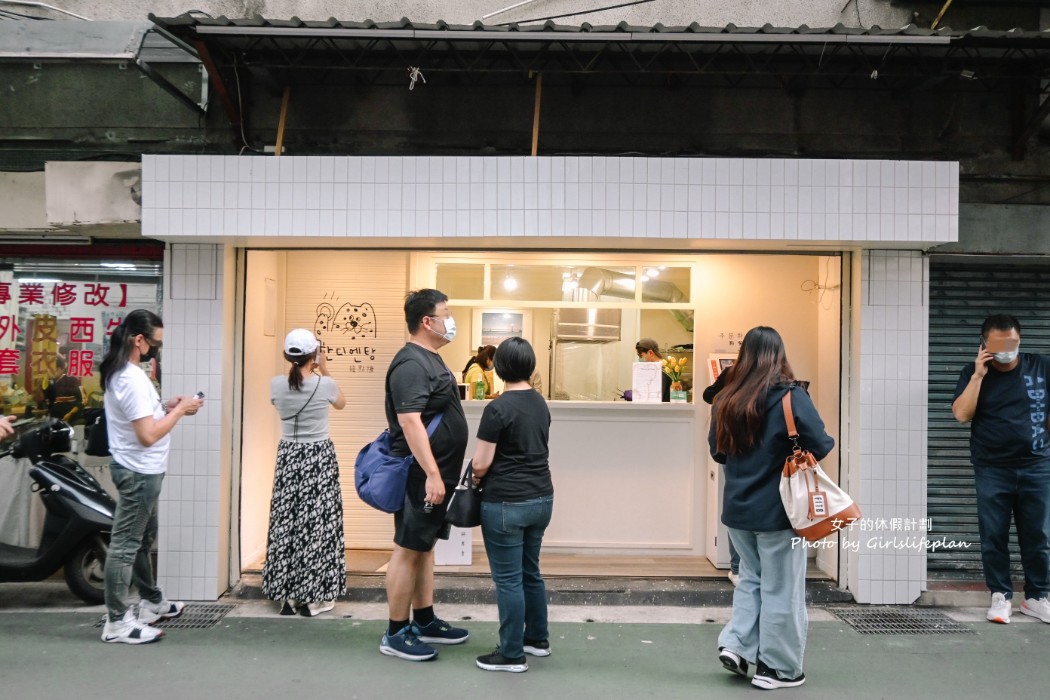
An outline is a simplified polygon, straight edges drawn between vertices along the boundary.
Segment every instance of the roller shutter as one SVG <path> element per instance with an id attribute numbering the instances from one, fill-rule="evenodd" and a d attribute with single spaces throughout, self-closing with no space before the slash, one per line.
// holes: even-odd
<path id="1" fill-rule="evenodd" d="M 928 501 L 928 516 L 932 522 L 932 536 L 973 543 L 972 547 L 931 552 L 927 555 L 929 577 L 984 580 L 980 555 L 974 483 L 969 451 L 969 427 L 956 422 L 951 412 L 951 401 L 961 368 L 973 360 L 978 347 L 981 324 L 986 316 L 996 313 L 1010 313 L 1018 318 L 1022 327 L 1022 351 L 1038 353 L 1050 353 L 1050 261 L 1020 259 L 932 256 L 930 262 Z M 1017 573 L 1021 572 L 1015 532 L 1011 534 L 1011 567 Z"/>

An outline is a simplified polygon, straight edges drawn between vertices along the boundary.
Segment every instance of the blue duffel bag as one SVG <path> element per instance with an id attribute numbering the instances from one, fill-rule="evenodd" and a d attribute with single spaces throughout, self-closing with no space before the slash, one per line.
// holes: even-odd
<path id="1" fill-rule="evenodd" d="M 355 462 L 355 487 L 360 499 L 374 508 L 387 513 L 394 513 L 403 509 L 404 505 L 408 471 L 414 459 L 413 455 L 399 456 L 391 454 L 391 435 L 388 428 L 374 441 L 365 445 L 359 452 Z M 432 437 L 443 418 L 443 413 L 435 416 L 427 427 L 428 438 Z"/>

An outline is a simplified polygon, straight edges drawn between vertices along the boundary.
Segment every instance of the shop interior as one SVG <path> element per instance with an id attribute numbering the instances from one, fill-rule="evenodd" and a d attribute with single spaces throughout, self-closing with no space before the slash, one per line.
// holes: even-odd
<path id="1" fill-rule="evenodd" d="M 349 569 L 355 573 L 382 573 L 388 558 L 393 519 L 360 503 L 353 489 L 353 461 L 359 448 L 383 430 L 383 381 L 388 362 L 406 340 L 402 306 L 407 290 L 433 286 L 445 292 L 458 326 L 457 338 L 439 353 L 457 375 L 478 348 L 517 334 L 530 340 L 539 363 L 533 385 L 550 401 L 586 410 L 584 403 L 622 405 L 624 391 L 631 388 L 636 341 L 645 336 L 657 340 L 663 354 L 683 366 L 682 381 L 692 410 L 688 478 L 665 486 L 686 491 L 690 509 L 675 545 L 651 550 L 600 542 L 544 547 L 544 567 L 553 575 L 670 576 L 723 576 L 728 560 L 725 532 L 717 520 L 719 469 L 705 454 L 709 409 L 699 394 L 735 355 L 745 332 L 755 325 L 770 325 L 782 333 L 796 377 L 805 379 L 831 434 L 838 440 L 843 347 L 843 257 L 839 255 L 720 253 L 683 254 L 522 252 L 250 250 L 243 257 L 244 354 L 241 452 L 237 477 L 240 487 L 236 557 L 245 573 L 262 570 L 279 421 L 268 399 L 270 377 L 287 372 L 279 347 L 285 333 L 296 326 L 315 329 L 325 345 L 329 366 L 348 399 L 347 408 L 331 415 L 331 432 L 340 460 Z M 448 572 L 487 573 L 479 532 L 466 542 L 470 559 L 441 567 Z M 549 535 L 571 527 L 572 520 L 588 517 L 587 508 L 556 501 L 556 515 Z M 837 578 L 834 557 L 811 566 L 813 576 Z M 556 495 L 561 467 L 568 494 L 571 466 L 558 464 L 552 447 Z M 838 449 L 823 464 L 830 473 L 838 474 Z M 642 459 L 637 469 L 657 469 Z"/>

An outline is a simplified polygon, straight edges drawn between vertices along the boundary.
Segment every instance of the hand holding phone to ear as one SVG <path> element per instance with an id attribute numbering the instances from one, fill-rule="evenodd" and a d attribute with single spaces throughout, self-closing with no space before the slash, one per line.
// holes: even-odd
<path id="1" fill-rule="evenodd" d="M 993 359 L 993 354 L 986 346 L 982 341 L 975 363 L 974 377 L 982 378 L 988 373 L 988 365 Z"/>

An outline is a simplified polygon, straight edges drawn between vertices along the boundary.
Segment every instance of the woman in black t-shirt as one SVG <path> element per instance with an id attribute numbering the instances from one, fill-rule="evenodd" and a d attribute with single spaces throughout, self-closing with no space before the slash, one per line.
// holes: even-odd
<path id="1" fill-rule="evenodd" d="M 543 535 L 550 522 L 553 508 L 553 488 L 548 461 L 550 414 L 544 399 L 530 384 L 536 361 L 533 349 L 525 339 L 511 338 L 502 342 L 495 352 L 495 371 L 505 382 L 504 394 L 485 407 L 477 433 L 478 443 L 473 460 L 474 478 L 482 487 L 482 533 L 496 590 L 500 622 L 500 645 L 494 652 L 478 657 L 477 666 L 485 670 L 520 672 L 528 670 L 525 655 L 546 656 L 550 655 L 546 590 L 538 565 Z"/>

